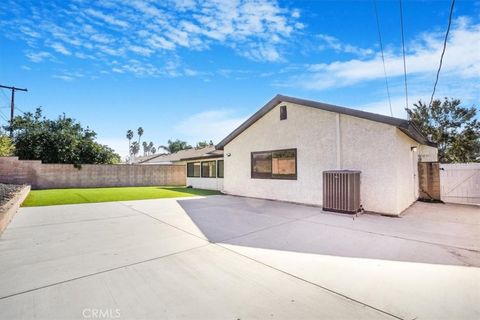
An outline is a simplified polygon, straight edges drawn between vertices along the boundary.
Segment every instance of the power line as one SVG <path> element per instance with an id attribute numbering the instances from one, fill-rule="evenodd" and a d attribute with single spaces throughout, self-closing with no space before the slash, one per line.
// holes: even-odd
<path id="1" fill-rule="evenodd" d="M 441 54 L 439 66 L 436 74 L 436 78 L 433 89 L 430 102 L 429 105 L 431 107 L 434 97 L 439 79 L 439 75 L 442 67 L 444 55 L 445 54 L 448 37 L 450 30 L 455 2 L 455 0 L 452 0 L 449 17 L 448 20 L 448 25 L 444 40 L 442 53 Z"/>
<path id="2" fill-rule="evenodd" d="M 407 77 L 406 61 L 405 52 L 404 32 L 403 15 L 403 7 L 402 0 L 399 0 L 400 10 L 400 18 L 401 30 L 402 50 L 403 56 L 404 76 L 405 98 L 406 100 L 406 108 L 408 108 L 408 96 Z"/>
<path id="3" fill-rule="evenodd" d="M 14 105 L 15 98 L 15 91 L 21 91 L 25 92 L 29 91 L 25 88 L 20 88 L 12 86 L 10 86 L 0 85 L 0 88 L 7 89 L 11 90 L 11 103 L 10 122 L 10 136 L 14 135 L 13 134 L 13 123 L 15 104 Z"/>
<path id="4" fill-rule="evenodd" d="M 0 117 L 2 117 L 8 124 L 8 119 L 4 113 L 0 110 Z"/>
<path id="5" fill-rule="evenodd" d="M 390 95 L 389 88 L 388 79 L 386 69 L 384 54 L 383 45 L 380 28 L 379 18 L 377 6 L 377 1 L 373 0 L 374 8 L 376 19 L 377 28 L 379 41 L 381 50 L 381 56 L 382 60 L 385 79 L 386 89 L 389 103 L 390 113 L 393 118 L 393 113 Z"/>

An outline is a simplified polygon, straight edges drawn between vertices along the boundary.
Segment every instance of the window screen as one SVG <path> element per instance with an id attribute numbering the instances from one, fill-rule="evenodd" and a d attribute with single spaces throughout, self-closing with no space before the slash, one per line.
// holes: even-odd
<path id="1" fill-rule="evenodd" d="M 201 177 L 213 178 L 216 177 L 216 161 L 206 161 L 201 163 L 202 167 L 201 171 L 202 171 Z"/>
<path id="2" fill-rule="evenodd" d="M 200 177 L 200 175 L 201 167 L 200 162 L 189 162 L 191 163 L 187 163 L 187 177 Z"/>
<path id="3" fill-rule="evenodd" d="M 219 178 L 223 178 L 224 176 L 224 160 L 218 160 L 217 163 L 217 177 Z"/>

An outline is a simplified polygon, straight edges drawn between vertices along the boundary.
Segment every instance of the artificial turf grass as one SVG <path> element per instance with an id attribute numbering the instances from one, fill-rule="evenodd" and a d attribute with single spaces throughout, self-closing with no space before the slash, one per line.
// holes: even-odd
<path id="1" fill-rule="evenodd" d="M 32 190 L 22 205 L 23 207 L 42 206 L 69 204 L 92 203 L 116 201 L 169 198 L 212 195 L 221 194 L 218 191 L 181 187 L 148 186 L 150 187 L 120 187 L 98 188 L 83 188 L 61 189 Z"/>

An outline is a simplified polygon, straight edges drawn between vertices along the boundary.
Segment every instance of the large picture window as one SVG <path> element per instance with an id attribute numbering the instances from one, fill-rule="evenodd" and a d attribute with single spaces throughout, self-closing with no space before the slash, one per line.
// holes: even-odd
<path id="1" fill-rule="evenodd" d="M 201 163 L 201 175 L 202 177 L 211 178 L 215 178 L 216 176 L 216 161 L 205 161 Z"/>
<path id="2" fill-rule="evenodd" d="M 189 162 L 191 163 L 187 163 L 187 177 L 200 177 L 201 171 L 201 166 L 200 162 Z"/>
<path id="3" fill-rule="evenodd" d="M 297 179 L 296 153 L 296 149 L 288 149 L 284 150 L 280 150 L 260 152 L 251 152 L 251 178 L 270 179 Z"/>
<path id="4" fill-rule="evenodd" d="M 224 176 L 224 160 L 218 160 L 217 163 L 217 177 L 219 178 L 223 178 Z"/>

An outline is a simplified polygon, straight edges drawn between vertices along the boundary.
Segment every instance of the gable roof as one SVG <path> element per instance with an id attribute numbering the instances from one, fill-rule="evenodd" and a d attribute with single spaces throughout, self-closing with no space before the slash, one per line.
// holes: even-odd
<path id="1" fill-rule="evenodd" d="M 276 96 L 238 127 L 219 143 L 216 146 L 217 149 L 221 149 L 244 131 L 259 119 L 279 104 L 283 102 L 287 102 L 331 112 L 343 114 L 395 126 L 411 138 L 421 144 L 437 147 L 436 144 L 428 140 L 426 136 L 410 121 L 403 119 L 392 117 L 359 110 L 333 105 L 319 102 L 281 95 L 276 95 Z"/>
<path id="2" fill-rule="evenodd" d="M 206 159 L 219 158 L 223 158 L 223 150 L 215 150 L 217 149 L 212 150 L 209 148 L 210 150 L 205 151 L 203 154 L 199 155 L 191 156 L 180 159 L 183 160 L 199 160 Z"/>
<path id="3" fill-rule="evenodd" d="M 156 164 L 161 163 L 176 162 L 183 161 L 184 158 L 200 157 L 207 153 L 215 150 L 215 146 L 209 146 L 202 148 L 193 148 L 181 150 L 177 152 L 168 154 L 160 154 L 142 161 L 139 161 L 139 163 L 146 164 Z"/>

